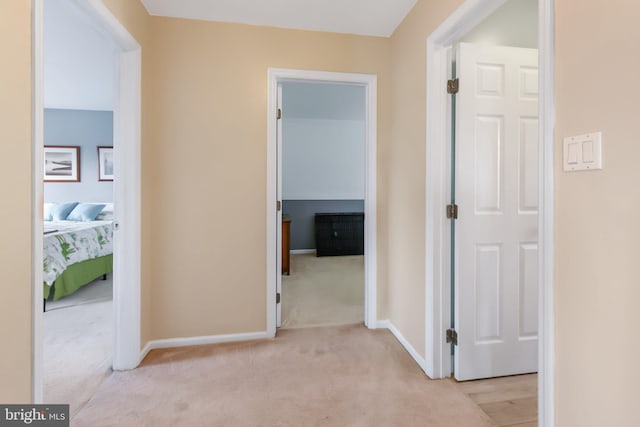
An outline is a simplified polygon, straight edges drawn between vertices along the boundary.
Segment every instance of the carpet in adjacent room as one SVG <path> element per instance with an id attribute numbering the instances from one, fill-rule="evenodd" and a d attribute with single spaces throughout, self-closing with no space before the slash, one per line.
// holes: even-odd
<path id="1" fill-rule="evenodd" d="M 44 402 L 50 403 L 70 404 L 70 412 L 72 416 L 82 408 L 100 385 L 111 374 L 113 338 L 113 325 L 112 280 L 110 274 L 107 281 L 97 280 L 80 289 L 75 293 L 58 301 L 47 303 L 47 310 L 43 315 L 43 386 Z"/>
<path id="2" fill-rule="evenodd" d="M 313 254 L 291 255 L 291 272 L 289 276 L 284 275 L 282 281 L 282 328 L 290 328 L 364 323 L 364 255 L 345 256 L 317 257 Z"/>

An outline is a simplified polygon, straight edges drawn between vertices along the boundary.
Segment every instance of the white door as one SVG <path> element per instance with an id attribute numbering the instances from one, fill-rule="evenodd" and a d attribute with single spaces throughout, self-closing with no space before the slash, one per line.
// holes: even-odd
<path id="1" fill-rule="evenodd" d="M 282 85 L 278 83 L 277 92 L 277 123 L 276 127 L 277 137 L 277 184 L 276 197 L 278 206 L 276 207 L 277 211 L 276 217 L 277 219 L 277 237 L 276 260 L 277 264 L 276 271 L 276 296 L 274 296 L 276 305 L 276 327 L 281 327 L 281 306 L 282 284 Z"/>
<path id="2" fill-rule="evenodd" d="M 455 319 L 458 344 L 454 351 L 455 379 L 464 380 L 537 372 L 538 299 L 538 52 L 534 49 L 459 44 L 456 64 L 459 80 L 459 91 L 456 97 L 456 194 L 459 210 L 456 224 L 455 295 Z"/>

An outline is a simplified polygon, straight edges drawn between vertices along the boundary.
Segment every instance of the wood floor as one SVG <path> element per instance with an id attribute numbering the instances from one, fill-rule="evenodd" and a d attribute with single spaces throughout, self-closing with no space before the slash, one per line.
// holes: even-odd
<path id="1" fill-rule="evenodd" d="M 495 426 L 524 427 L 537 427 L 537 374 L 523 375 L 462 382 L 452 381 L 480 407 L 492 420 Z"/>

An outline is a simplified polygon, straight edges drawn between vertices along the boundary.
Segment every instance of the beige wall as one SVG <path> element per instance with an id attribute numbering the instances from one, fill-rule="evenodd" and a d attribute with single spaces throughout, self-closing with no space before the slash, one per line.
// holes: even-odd
<path id="1" fill-rule="evenodd" d="M 122 24 L 127 30 L 138 42 L 144 48 L 150 42 L 149 25 L 151 18 L 145 8 L 140 1 L 134 0 L 102 0 L 103 2 L 111 12 Z"/>
<path id="2" fill-rule="evenodd" d="M 640 4 L 626 0 L 613 0 L 605 4 L 595 0 L 558 0 L 556 23 L 556 260 L 556 406 L 558 426 L 631 426 L 640 424 L 637 387 L 640 380 L 640 346 L 636 337 L 640 323 L 640 281 L 638 271 L 640 252 L 637 240 L 640 236 L 640 169 L 635 162 L 640 154 L 640 138 L 636 128 L 640 115 L 640 53 L 640 32 L 637 21 L 640 16 Z M 602 130 L 604 171 L 564 173 L 561 168 L 561 146 L 563 137 Z"/>
<path id="3" fill-rule="evenodd" d="M 384 150 L 388 133 L 388 91 L 389 43 L 387 39 L 162 18 L 149 18 L 137 2 L 108 0 L 107 5 L 143 45 L 143 342 L 154 339 L 262 331 L 266 329 L 266 124 L 267 68 L 274 67 L 369 73 L 379 75 L 379 145 Z M 384 314 L 385 269 L 380 266 L 380 309 Z"/>
<path id="4" fill-rule="evenodd" d="M 4 208 L 0 210 L 0 223 L 5 224 L 0 241 L 0 256 L 2 267 L 0 322 L 2 329 L 2 346 L 0 362 L 0 403 L 27 402 L 31 399 L 31 238 L 31 33 L 30 1 L 21 0 L 5 0 L 0 3 L 0 51 L 2 55 L 0 70 L 0 116 L 2 120 L 0 127 L 0 156 L 5 160 L 0 170 L 0 181 L 2 185 L 2 201 Z"/>
<path id="5" fill-rule="evenodd" d="M 390 320 L 421 355 L 425 355 L 425 208 L 426 154 L 425 150 L 426 130 L 426 39 L 462 1 L 437 0 L 433 1 L 419 1 L 392 37 L 392 149 L 388 154 L 388 226 L 390 230 L 388 241 L 389 294 L 388 299 Z"/>
<path id="6" fill-rule="evenodd" d="M 379 96 L 379 143 L 383 148 L 387 145 L 389 92 L 388 84 L 389 44 L 387 39 L 164 18 L 152 18 L 154 44 L 152 88 L 155 102 L 150 114 L 154 125 L 153 149 L 146 158 L 152 168 L 153 181 L 144 189 L 151 192 L 154 236 L 152 249 L 144 255 L 153 259 L 152 334 L 154 339 L 264 331 L 266 327 L 266 286 L 267 68 L 274 67 L 378 74 Z"/>

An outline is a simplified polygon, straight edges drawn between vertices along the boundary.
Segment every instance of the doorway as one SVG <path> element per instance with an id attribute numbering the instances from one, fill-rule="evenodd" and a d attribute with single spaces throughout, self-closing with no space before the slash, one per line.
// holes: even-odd
<path id="1" fill-rule="evenodd" d="M 449 341 L 456 336 L 447 337 L 447 329 L 451 329 L 451 317 L 456 307 L 452 307 L 454 299 L 449 291 L 452 247 L 450 238 L 452 229 L 446 208 L 451 202 L 449 190 L 451 157 L 448 133 L 451 126 L 447 91 L 449 47 L 506 3 L 502 0 L 490 1 L 468 0 L 445 21 L 427 40 L 427 249 L 427 319 L 426 359 L 428 375 L 433 378 L 448 377 L 454 370 Z M 541 425 L 553 425 L 553 245 L 553 20 L 553 0 L 540 0 L 537 7 L 538 25 L 538 65 L 540 72 L 535 82 L 539 91 L 537 153 L 539 157 L 538 171 L 538 234 L 539 254 L 533 257 L 533 268 L 536 272 L 537 292 L 538 371 L 539 419 Z M 487 259 L 497 251 L 486 251 Z"/>
<path id="2" fill-rule="evenodd" d="M 114 283 L 113 294 L 113 357 L 112 366 L 114 370 L 132 369 L 140 363 L 140 192 L 140 93 L 141 58 L 140 45 L 101 2 L 82 2 L 73 0 L 69 4 L 87 23 L 112 41 L 115 47 L 116 70 L 115 101 L 113 112 L 113 161 L 118 179 L 113 184 L 114 219 L 113 258 Z M 44 0 L 32 0 L 33 8 L 34 71 L 33 88 L 33 220 L 32 224 L 33 272 L 33 333 L 32 337 L 33 359 L 33 402 L 43 403 L 43 262 L 44 256 L 42 232 L 43 228 L 44 168 Z"/>
<path id="3" fill-rule="evenodd" d="M 268 133 L 267 228 L 268 232 L 267 265 L 267 327 L 269 336 L 275 336 L 281 306 L 282 277 L 281 273 L 282 259 L 282 155 L 281 139 L 277 136 L 282 132 L 280 116 L 278 112 L 281 108 L 282 84 L 291 83 L 325 84 L 358 86 L 363 89 L 365 98 L 365 116 L 364 191 L 364 313 L 364 322 L 367 327 L 376 328 L 376 149 L 376 107 L 377 103 L 376 88 L 376 77 L 372 75 L 295 70 L 287 69 L 270 69 L 268 73 L 269 87 L 268 112 Z"/>
<path id="4" fill-rule="evenodd" d="M 44 337 L 43 397 L 46 402 L 63 402 L 70 404 L 70 416 L 75 416 L 111 372 L 113 354 L 113 226 L 113 173 L 111 169 L 113 146 L 113 99 L 115 92 L 115 44 L 95 29 L 73 2 L 65 0 L 44 4 L 45 49 L 44 54 L 44 143 L 45 147 L 44 222 L 43 246 L 44 254 L 45 310 L 43 314 Z M 67 151 L 75 155 L 77 170 L 66 170 L 57 159 Z"/>
<path id="5" fill-rule="evenodd" d="M 364 251 L 365 109 L 365 88 L 361 85 L 355 85 L 300 82 L 281 83 L 282 91 L 281 119 L 282 157 L 283 269 L 281 299 L 282 308 L 278 326 L 282 328 L 294 328 L 364 323 Z"/>

